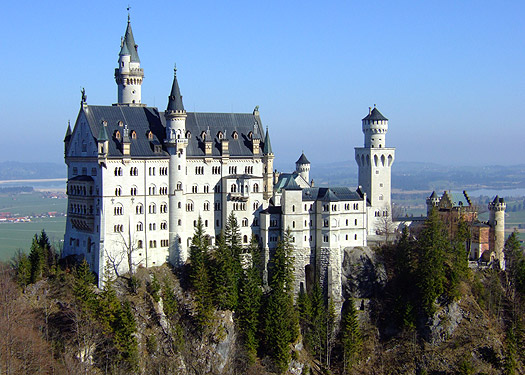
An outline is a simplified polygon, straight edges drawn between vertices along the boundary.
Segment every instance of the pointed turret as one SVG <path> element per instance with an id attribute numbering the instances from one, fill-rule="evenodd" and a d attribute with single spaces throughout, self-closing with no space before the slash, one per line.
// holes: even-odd
<path id="1" fill-rule="evenodd" d="M 264 141 L 263 154 L 266 155 L 273 154 L 273 153 L 270 140 L 268 127 L 267 127 Z"/>
<path id="2" fill-rule="evenodd" d="M 71 126 L 70 125 L 70 121 L 68 121 L 68 125 L 64 139 L 64 150 L 65 156 L 67 153 L 67 149 L 68 151 L 70 141 L 72 134 Z"/>
<path id="3" fill-rule="evenodd" d="M 122 46 L 121 50 L 120 55 L 130 55 L 131 58 L 130 61 L 140 63 L 140 60 L 138 54 L 138 46 L 135 42 L 131 26 L 129 13 L 128 18 L 127 26 L 123 40 Z"/>
<path id="4" fill-rule="evenodd" d="M 125 34 L 121 41 L 121 48 L 119 53 L 118 68 L 115 69 L 115 79 L 118 86 L 118 105 L 144 106 L 141 102 L 141 86 L 144 76 L 143 69 L 140 68 L 140 60 L 138 54 L 138 46 L 135 41 L 131 27 L 130 19 L 128 14 L 128 20 Z"/>
<path id="5" fill-rule="evenodd" d="M 309 182 L 309 178 L 310 164 L 309 160 L 308 160 L 303 152 L 300 157 L 296 162 L 296 171 L 304 180 L 307 184 Z"/>
<path id="6" fill-rule="evenodd" d="M 183 104 L 182 97 L 178 83 L 176 71 L 177 73 L 177 70 L 175 67 L 174 70 L 174 77 L 171 92 L 169 98 L 167 109 L 167 111 L 184 112 L 184 108 Z"/>
<path id="7" fill-rule="evenodd" d="M 108 148 L 109 138 L 107 131 L 107 123 L 105 122 L 104 121 L 99 131 L 97 139 L 98 147 L 98 154 L 99 158 L 103 158 L 107 157 L 108 152 Z"/>
<path id="8" fill-rule="evenodd" d="M 273 195 L 273 162 L 274 156 L 271 145 L 268 127 L 267 127 L 264 141 L 263 150 L 263 154 L 264 172 L 263 176 L 264 186 L 264 199 L 269 200 Z"/>

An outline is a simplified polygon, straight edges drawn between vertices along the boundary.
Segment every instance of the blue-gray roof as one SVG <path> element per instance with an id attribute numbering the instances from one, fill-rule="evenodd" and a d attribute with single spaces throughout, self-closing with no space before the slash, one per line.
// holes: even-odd
<path id="1" fill-rule="evenodd" d="M 354 201 L 361 200 L 364 198 L 357 192 L 352 190 L 346 187 L 334 187 L 330 188 L 324 187 L 315 187 L 313 188 L 307 188 L 303 189 L 302 197 L 303 201 L 314 201 L 318 200 L 329 201 Z"/>
<path id="2" fill-rule="evenodd" d="M 310 164 L 309 160 L 308 160 L 304 154 L 304 152 L 303 152 L 300 157 L 296 162 L 296 164 Z"/>
<path id="3" fill-rule="evenodd" d="M 265 155 L 272 154 L 274 154 L 273 153 L 270 140 L 268 128 L 266 128 L 266 132 L 263 146 L 263 152 Z"/>
<path id="4" fill-rule="evenodd" d="M 289 178 L 286 184 L 283 188 L 285 190 L 302 190 L 302 189 L 297 183 L 295 180 L 295 178 Z"/>
<path id="5" fill-rule="evenodd" d="M 180 89 L 178 84 L 176 72 L 176 67 L 174 70 L 174 77 L 171 92 L 169 98 L 167 109 L 167 111 L 184 111 L 183 101 L 182 100 L 182 96 L 180 92 Z"/>
<path id="6" fill-rule="evenodd" d="M 122 137 L 124 133 L 124 125 L 128 126 L 130 136 L 135 132 L 136 136 L 131 136 L 131 156 L 150 157 L 167 157 L 168 155 L 165 151 L 154 153 L 154 143 L 163 144 L 165 137 L 165 121 L 164 114 L 153 107 L 113 106 L 88 106 L 82 110 L 85 114 L 93 136 L 97 138 L 103 125 L 103 120 L 107 122 L 107 131 L 109 138 L 108 157 L 122 157 L 121 143 L 115 136 L 116 131 L 119 131 Z M 262 125 L 259 118 L 251 113 L 208 113 L 188 112 L 186 122 L 186 129 L 191 135 L 188 141 L 187 153 L 188 157 L 205 157 L 205 146 L 201 134 L 207 131 L 209 126 L 212 142 L 212 156 L 221 156 L 221 144 L 218 137 L 219 132 L 226 133 L 229 143 L 229 149 L 230 157 L 246 157 L 253 156 L 252 142 L 247 135 L 254 130 L 254 123 L 262 134 Z M 235 131 L 237 135 L 237 140 L 232 136 Z M 151 132 L 151 139 L 148 139 L 148 132 Z M 123 123 L 119 127 L 119 121 Z"/>
<path id="7" fill-rule="evenodd" d="M 468 197 L 465 192 L 461 193 L 450 192 L 449 195 L 453 207 L 464 206 L 462 207 L 469 206 L 470 206 L 470 202 Z"/>
<path id="8" fill-rule="evenodd" d="M 388 120 L 387 118 L 383 116 L 378 109 L 374 107 L 372 110 L 363 120 Z"/>
<path id="9" fill-rule="evenodd" d="M 127 26 L 126 30 L 123 43 L 124 44 L 121 50 L 121 54 L 123 54 L 124 49 L 124 45 L 125 45 L 130 55 L 130 61 L 135 62 L 140 62 L 140 60 L 138 54 L 138 45 L 136 45 L 133 35 L 130 22 L 128 18 L 128 20 Z"/>

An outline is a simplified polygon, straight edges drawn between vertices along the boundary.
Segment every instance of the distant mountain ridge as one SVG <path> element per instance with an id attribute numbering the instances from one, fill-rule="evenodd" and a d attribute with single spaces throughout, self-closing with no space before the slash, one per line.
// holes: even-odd
<path id="1" fill-rule="evenodd" d="M 395 162 L 392 168 L 392 188 L 404 190 L 424 190 L 429 191 L 440 190 L 510 189 L 525 188 L 525 164 L 505 166 L 494 165 L 490 166 L 450 166 L 433 163 L 417 162 Z M 331 163 L 312 165 L 310 176 L 314 179 L 316 185 L 327 185 L 358 186 L 357 168 L 355 161 L 339 161 Z"/>
<path id="2" fill-rule="evenodd" d="M 41 162 L 32 163 L 11 161 L 7 161 L 3 162 L 0 162 L 0 180 L 12 180 L 35 179 L 67 178 L 66 167 L 64 164 Z"/>

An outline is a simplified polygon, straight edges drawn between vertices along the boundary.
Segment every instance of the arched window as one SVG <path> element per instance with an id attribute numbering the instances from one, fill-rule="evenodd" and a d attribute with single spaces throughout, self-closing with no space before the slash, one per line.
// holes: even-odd
<path id="1" fill-rule="evenodd" d="M 218 139 L 221 139 L 219 140 L 223 139 L 224 136 L 222 132 L 220 130 L 217 135 Z"/>
<path id="2" fill-rule="evenodd" d="M 238 134 L 235 130 L 232 134 L 232 138 L 235 140 L 239 139 L 238 138 Z"/>
<path id="3" fill-rule="evenodd" d="M 131 132 L 131 137 L 132 139 L 136 139 L 137 137 L 137 135 L 135 131 L 133 129 Z"/>
<path id="4" fill-rule="evenodd" d="M 117 186 L 115 189 L 115 196 L 121 196 L 121 192 L 122 190 L 120 186 Z"/>
<path id="5" fill-rule="evenodd" d="M 182 190 L 182 184 L 181 182 L 177 182 L 176 189 L 176 190 L 180 190 L 178 191 Z"/>
<path id="6" fill-rule="evenodd" d="M 231 187 L 231 193 L 235 193 L 237 192 L 237 188 L 236 184 L 232 184 Z"/>
<path id="7" fill-rule="evenodd" d="M 204 201 L 204 211 L 209 211 L 210 209 L 210 204 L 207 200 L 205 203 Z"/>
<path id="8" fill-rule="evenodd" d="M 182 224 L 182 220 L 180 219 L 178 219 L 178 226 L 181 226 Z"/>
<path id="9" fill-rule="evenodd" d="M 259 192 L 259 187 L 258 183 L 254 183 L 253 188 L 253 192 L 255 193 Z"/>
<path id="10" fill-rule="evenodd" d="M 160 229 L 162 230 L 166 230 L 168 229 L 168 225 L 166 221 L 162 221 L 160 225 Z"/>
<path id="11" fill-rule="evenodd" d="M 193 201 L 189 200 L 186 205 L 186 211 L 191 212 L 194 210 L 194 206 Z"/>
<path id="12" fill-rule="evenodd" d="M 136 207 L 136 214 L 143 214 L 143 206 L 142 204 L 138 204 Z"/>
<path id="13" fill-rule="evenodd" d="M 142 249 L 143 247 L 143 242 L 142 240 L 138 240 L 137 243 L 137 247 L 138 249 Z"/>
<path id="14" fill-rule="evenodd" d="M 156 212 L 156 205 L 153 203 L 152 202 L 149 206 L 149 213 L 151 214 L 155 214 Z"/>
<path id="15" fill-rule="evenodd" d="M 137 225 L 137 231 L 143 231 L 143 224 L 142 222 L 138 222 Z"/>
<path id="16" fill-rule="evenodd" d="M 149 140 L 153 140 L 153 133 L 151 131 L 147 131 L 146 135 Z"/>
<path id="17" fill-rule="evenodd" d="M 247 218 L 243 218 L 242 221 L 242 226 L 244 227 L 248 227 L 248 220 Z"/>
<path id="18" fill-rule="evenodd" d="M 168 208 L 167 203 L 165 203 L 163 202 L 160 207 L 160 212 L 162 213 L 166 213 L 168 212 Z"/>
<path id="19" fill-rule="evenodd" d="M 198 186 L 197 184 L 193 184 L 192 189 L 192 193 L 197 193 L 198 191 Z"/>
<path id="20" fill-rule="evenodd" d="M 189 139 L 191 138 L 191 133 L 192 132 L 188 131 L 186 133 L 186 138 Z"/>
<path id="21" fill-rule="evenodd" d="M 246 243 L 244 244 L 248 243 L 248 237 L 249 236 L 245 235 L 243 237 L 243 243 Z"/>

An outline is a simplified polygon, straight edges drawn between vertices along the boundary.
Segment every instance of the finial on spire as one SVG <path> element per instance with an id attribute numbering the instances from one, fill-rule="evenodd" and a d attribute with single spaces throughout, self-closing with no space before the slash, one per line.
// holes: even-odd
<path id="1" fill-rule="evenodd" d="M 130 23 L 130 11 L 131 7 L 128 3 L 127 12 L 128 10 L 128 23 Z"/>
<path id="2" fill-rule="evenodd" d="M 177 67 L 175 62 L 174 65 L 174 75 L 176 78 Z"/>

